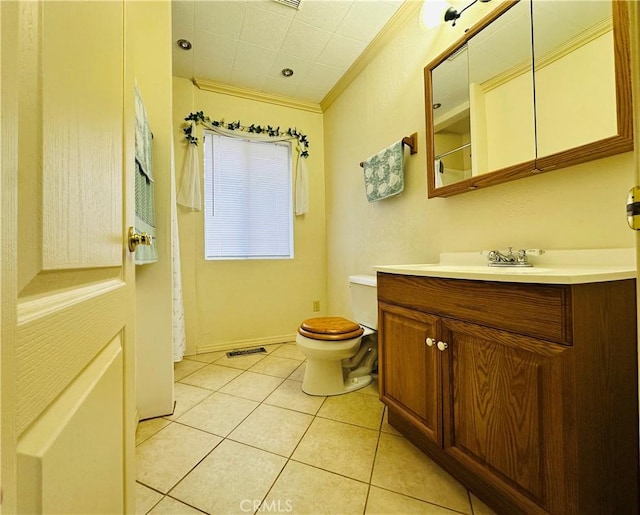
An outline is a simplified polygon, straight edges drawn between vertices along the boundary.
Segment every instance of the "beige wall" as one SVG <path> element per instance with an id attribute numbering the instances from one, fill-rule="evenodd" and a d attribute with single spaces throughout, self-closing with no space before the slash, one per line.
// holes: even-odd
<path id="1" fill-rule="evenodd" d="M 336 315 L 350 315 L 347 275 L 357 273 L 371 273 L 372 264 L 435 262 L 442 251 L 473 251 L 491 248 L 518 247 L 556 249 L 630 247 L 634 245 L 634 234 L 627 227 L 624 208 L 627 191 L 634 184 L 633 154 L 629 153 L 447 198 L 427 199 L 423 75 L 423 67 L 462 34 L 464 29 L 486 12 L 488 4 L 478 4 L 466 12 L 454 29 L 448 24 L 430 32 L 421 31 L 416 17 L 405 25 L 324 114 L 327 212 L 328 287 L 329 310 Z M 420 153 L 406 158 L 405 191 L 399 197 L 372 203 L 367 202 L 359 162 L 402 137 L 418 130 Z"/>
<path id="2" fill-rule="evenodd" d="M 300 322 L 319 313 L 312 313 L 312 302 L 319 299 L 323 312 L 326 302 L 325 194 L 323 146 L 323 120 L 321 114 L 200 90 L 187 80 L 174 78 L 174 133 L 176 144 L 176 175 L 179 188 L 186 151 L 181 128 L 185 116 L 194 111 L 202 111 L 214 119 L 239 120 L 244 124 L 272 125 L 283 128 L 296 127 L 308 136 L 310 143 L 308 164 L 310 197 L 308 214 L 294 219 L 295 258 L 291 260 L 264 260 L 208 261 L 204 259 L 202 212 L 195 212 L 179 207 L 179 218 L 185 314 L 187 333 L 187 354 L 291 340 Z M 198 135 L 201 142 L 201 128 Z"/>
<path id="3" fill-rule="evenodd" d="M 170 250 L 171 234 L 170 217 L 172 157 L 171 147 L 173 134 L 172 113 L 171 45 L 168 36 L 171 32 L 171 5 L 169 1 L 126 2 L 126 23 L 134 27 L 132 41 L 126 42 L 134 46 L 134 73 L 144 102 L 153 136 L 153 172 L 155 181 L 156 231 L 159 258 L 158 263 L 136 266 L 136 363 L 137 407 L 141 419 L 169 414 L 173 412 L 172 290 L 172 270 Z"/>

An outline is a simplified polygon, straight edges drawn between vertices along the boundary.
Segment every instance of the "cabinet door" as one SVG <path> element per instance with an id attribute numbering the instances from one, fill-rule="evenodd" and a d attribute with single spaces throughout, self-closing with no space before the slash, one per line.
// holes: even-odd
<path id="1" fill-rule="evenodd" d="M 379 325 L 380 396 L 384 402 L 399 411 L 413 422 L 416 427 L 429 439 L 441 445 L 442 441 L 441 413 L 442 403 L 441 377 L 438 352 L 435 346 L 428 346 L 426 342 L 427 338 L 435 340 L 437 333 L 438 317 L 380 302 Z"/>
<path id="2" fill-rule="evenodd" d="M 566 481 L 575 476 L 575 444 L 572 375 L 573 348 L 481 326 L 443 318 L 441 338 L 449 344 L 443 353 L 444 411 L 444 451 L 501 490 L 519 499 L 519 504 L 531 502 L 553 513 L 571 513 L 571 500 L 575 498 L 575 481 Z"/>

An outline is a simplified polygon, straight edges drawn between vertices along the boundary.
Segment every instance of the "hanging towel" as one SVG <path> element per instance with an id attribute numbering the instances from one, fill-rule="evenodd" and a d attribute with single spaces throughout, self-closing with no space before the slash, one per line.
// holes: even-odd
<path id="1" fill-rule="evenodd" d="M 435 186 L 436 188 L 443 187 L 443 179 L 444 167 L 442 161 L 438 159 L 436 159 L 434 163 Z"/>
<path id="2" fill-rule="evenodd" d="M 156 229 L 154 195 L 154 185 L 152 171 L 152 135 L 149 127 L 146 110 L 136 83 L 135 90 L 135 108 L 136 120 L 135 143 L 135 229 L 137 233 L 147 232 L 152 238 L 152 245 L 138 245 L 135 254 L 135 264 L 146 264 L 156 262 L 158 258 L 156 242 Z"/>
<path id="3" fill-rule="evenodd" d="M 202 210 L 202 201 L 198 155 L 197 145 L 188 143 L 187 154 L 184 165 L 180 189 L 177 198 L 178 204 L 196 211 Z"/>
<path id="4" fill-rule="evenodd" d="M 404 187 L 403 145 L 401 140 L 363 162 L 365 188 L 368 201 L 371 202 L 394 196 L 402 192 Z"/>
<path id="5" fill-rule="evenodd" d="M 308 173 L 305 159 L 300 156 L 299 155 L 297 168 L 295 194 L 295 214 L 299 216 L 308 212 Z"/>

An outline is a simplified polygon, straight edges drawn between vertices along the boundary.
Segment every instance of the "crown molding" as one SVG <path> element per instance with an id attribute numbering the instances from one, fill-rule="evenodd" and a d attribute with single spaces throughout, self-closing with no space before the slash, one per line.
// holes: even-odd
<path id="1" fill-rule="evenodd" d="M 252 89 L 233 86 L 228 84 L 205 80 L 206 79 L 193 78 L 192 81 L 195 86 L 202 90 L 212 92 L 238 97 L 300 110 L 308 111 L 313 113 L 322 114 L 322 110 L 320 104 L 295 99 L 283 96 L 261 92 Z"/>
<path id="2" fill-rule="evenodd" d="M 391 39 L 396 36 L 408 21 L 412 18 L 417 19 L 423 2 L 415 0 L 404 0 L 403 4 L 397 10 L 380 32 L 371 42 L 354 62 L 351 66 L 321 101 L 320 105 L 323 112 L 327 110 L 332 104 L 364 69 L 378 54 L 384 46 L 388 44 Z"/>

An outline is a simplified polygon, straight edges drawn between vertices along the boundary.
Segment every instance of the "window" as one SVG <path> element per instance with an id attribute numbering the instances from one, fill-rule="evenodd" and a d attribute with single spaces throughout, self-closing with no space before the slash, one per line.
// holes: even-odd
<path id="1" fill-rule="evenodd" d="M 259 142 L 221 136 L 210 132 L 204 132 L 205 214 L 205 259 L 293 259 L 292 188 L 291 145 L 285 142 Z"/>

